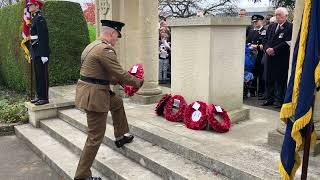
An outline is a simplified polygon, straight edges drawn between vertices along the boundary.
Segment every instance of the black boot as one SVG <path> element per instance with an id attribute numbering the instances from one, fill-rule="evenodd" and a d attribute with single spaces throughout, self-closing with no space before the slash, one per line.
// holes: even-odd
<path id="1" fill-rule="evenodd" d="M 103 180 L 99 177 L 90 177 L 83 179 L 84 178 L 78 179 L 80 178 L 74 178 L 74 180 Z"/>
<path id="2" fill-rule="evenodd" d="M 268 106 L 273 105 L 274 101 L 272 100 L 267 100 L 263 102 L 262 105 L 263 106 Z"/>
<path id="3" fill-rule="evenodd" d="M 38 99 L 40 98 L 35 98 L 30 101 L 30 102 L 34 104 L 35 103 L 40 100 Z"/>
<path id="4" fill-rule="evenodd" d="M 274 107 L 278 109 L 282 107 L 282 103 L 278 102 L 274 102 Z"/>
<path id="5" fill-rule="evenodd" d="M 258 100 L 267 100 L 268 98 L 264 96 L 260 97 L 259 96 Z"/>
<path id="6" fill-rule="evenodd" d="M 47 104 L 50 102 L 47 100 L 40 100 L 34 103 L 36 106 L 41 105 Z"/>
<path id="7" fill-rule="evenodd" d="M 123 138 L 119 140 L 115 141 L 115 145 L 119 148 L 123 146 L 123 145 L 127 143 L 131 143 L 134 138 L 134 136 L 132 135 L 128 135 L 130 136 L 123 136 Z"/>
<path id="8" fill-rule="evenodd" d="M 103 180 L 99 177 L 90 177 L 85 180 Z"/>

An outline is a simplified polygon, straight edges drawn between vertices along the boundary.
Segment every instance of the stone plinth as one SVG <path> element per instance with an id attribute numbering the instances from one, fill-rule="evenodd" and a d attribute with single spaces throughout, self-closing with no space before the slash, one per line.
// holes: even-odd
<path id="1" fill-rule="evenodd" d="M 189 104 L 196 100 L 200 100 L 220 105 L 229 111 L 235 111 L 242 109 L 243 101 L 243 85 L 245 42 L 246 26 L 250 24 L 249 18 L 221 17 L 210 17 L 206 18 L 176 19 L 168 20 L 171 28 L 172 54 L 171 78 L 172 78 L 171 90 L 173 94 L 180 94 L 184 96 Z"/>
<path id="2" fill-rule="evenodd" d="M 46 119 L 53 118 L 57 117 L 58 108 L 59 109 L 74 107 L 74 102 L 72 99 L 71 101 L 69 100 L 59 99 L 61 100 L 54 100 L 52 101 L 48 104 L 39 106 L 35 106 L 35 105 L 29 102 L 27 102 L 26 101 L 25 106 L 28 110 L 29 118 L 29 123 L 33 125 L 34 127 L 39 128 L 40 124 L 40 120 Z"/>
<path id="3" fill-rule="evenodd" d="M 275 130 L 268 132 L 268 145 L 269 145 L 280 152 L 281 150 L 284 138 L 284 134 L 283 134 L 276 130 Z M 311 153 L 314 157 L 315 156 L 319 154 L 320 154 L 320 142 L 318 139 L 315 145 L 315 146 L 310 148 L 310 155 Z"/>

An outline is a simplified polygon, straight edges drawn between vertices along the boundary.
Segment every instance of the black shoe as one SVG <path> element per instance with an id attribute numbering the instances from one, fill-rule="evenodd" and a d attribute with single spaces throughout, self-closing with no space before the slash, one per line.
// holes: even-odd
<path id="1" fill-rule="evenodd" d="M 30 102 L 34 104 L 35 103 L 40 100 L 39 98 L 35 98 L 30 101 Z"/>
<path id="2" fill-rule="evenodd" d="M 256 93 L 251 93 L 251 97 L 256 97 Z"/>
<path id="3" fill-rule="evenodd" d="M 131 143 L 134 138 L 134 136 L 132 135 L 128 135 L 130 136 L 123 136 L 123 138 L 119 140 L 115 141 L 115 145 L 119 148 L 123 146 L 123 145 L 127 143 Z"/>
<path id="4" fill-rule="evenodd" d="M 282 107 L 282 103 L 278 102 L 275 102 L 274 105 L 275 108 L 281 108 Z"/>
<path id="5" fill-rule="evenodd" d="M 47 104 L 50 102 L 47 100 L 40 100 L 34 103 L 36 106 L 41 105 Z"/>
<path id="6" fill-rule="evenodd" d="M 103 180 L 99 177 L 90 177 L 85 180 Z"/>
<path id="7" fill-rule="evenodd" d="M 90 177 L 88 178 L 84 178 L 86 179 L 80 178 L 82 179 L 76 178 L 73 179 L 75 180 L 102 180 L 102 178 L 98 177 Z"/>
<path id="8" fill-rule="evenodd" d="M 271 100 L 267 100 L 263 102 L 262 106 L 268 106 L 273 105 L 274 102 Z"/>
<path id="9" fill-rule="evenodd" d="M 263 96 L 261 97 L 259 97 L 258 100 L 267 100 L 268 98 Z"/>

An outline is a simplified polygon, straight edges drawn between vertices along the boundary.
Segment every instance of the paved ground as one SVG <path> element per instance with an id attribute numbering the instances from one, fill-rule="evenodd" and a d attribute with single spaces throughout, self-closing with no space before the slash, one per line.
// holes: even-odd
<path id="1" fill-rule="evenodd" d="M 21 141 L 15 136 L 0 136 L 0 163 L 1 161 L 0 170 L 0 179 L 7 180 L 61 180 L 61 178 L 44 162 L 28 147 Z"/>
<path id="2" fill-rule="evenodd" d="M 264 106 L 260 105 L 265 101 L 263 100 L 258 100 L 258 98 L 256 97 L 252 97 L 244 99 L 244 104 L 257 107 L 270 110 L 276 111 L 280 112 L 280 108 L 275 108 L 273 105 L 269 106 Z"/>

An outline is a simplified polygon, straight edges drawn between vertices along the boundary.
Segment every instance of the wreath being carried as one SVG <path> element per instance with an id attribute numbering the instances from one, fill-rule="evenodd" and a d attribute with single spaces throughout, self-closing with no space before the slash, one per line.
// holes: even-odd
<path id="1" fill-rule="evenodd" d="M 128 72 L 136 77 L 140 79 L 144 79 L 144 74 L 143 65 L 141 64 L 136 64 L 130 67 Z M 136 88 L 132 86 L 126 85 L 124 85 L 123 88 L 124 88 L 124 92 L 129 96 L 133 96 L 139 89 L 140 88 Z"/>

